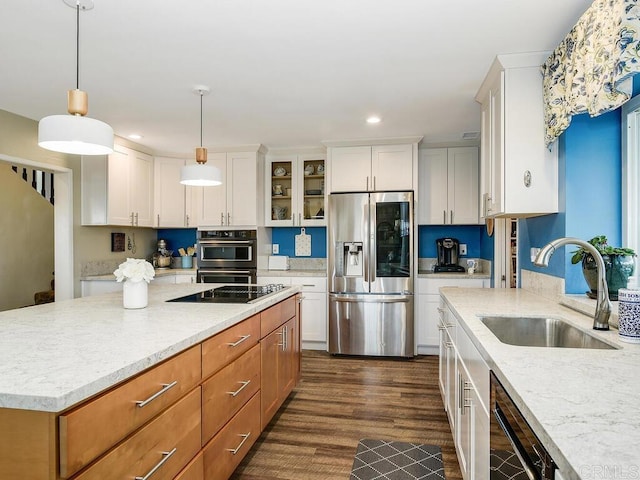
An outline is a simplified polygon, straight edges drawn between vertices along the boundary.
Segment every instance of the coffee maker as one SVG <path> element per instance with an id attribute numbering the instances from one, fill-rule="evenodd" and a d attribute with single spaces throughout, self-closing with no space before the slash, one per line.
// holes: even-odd
<path id="1" fill-rule="evenodd" d="M 456 238 L 440 238 L 436 240 L 437 252 L 437 263 L 434 268 L 434 272 L 465 272 L 465 268 L 458 264 L 459 256 L 459 242 Z"/>

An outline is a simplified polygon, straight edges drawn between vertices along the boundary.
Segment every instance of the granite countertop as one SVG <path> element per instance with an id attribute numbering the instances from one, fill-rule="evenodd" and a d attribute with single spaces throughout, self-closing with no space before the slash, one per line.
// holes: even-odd
<path id="1" fill-rule="evenodd" d="M 480 272 L 475 272 L 474 274 L 470 274 L 466 272 L 434 272 L 429 269 L 420 269 L 418 272 L 418 278 L 443 278 L 445 279 L 450 278 L 477 279 L 490 279 L 491 277 L 490 273 Z"/>
<path id="2" fill-rule="evenodd" d="M 326 277 L 327 275 L 326 270 L 312 269 L 301 269 L 279 270 L 273 270 L 261 269 L 257 271 L 257 277 L 293 277 L 297 276 L 302 277 Z"/>
<path id="3" fill-rule="evenodd" d="M 465 330 L 488 364 L 505 387 L 558 466 L 565 479 L 596 478 L 607 468 L 618 473 L 616 478 L 633 478 L 638 475 L 640 464 L 640 419 L 638 404 L 640 397 L 640 383 L 637 378 L 640 367 L 640 345 L 620 342 L 617 330 L 599 332 L 592 330 L 593 318 L 522 289 L 492 289 L 442 288 L 441 292 L 446 302 L 461 321 L 460 325 Z M 477 317 L 484 314 L 547 316 L 559 317 L 618 347 L 614 350 L 600 350 L 569 348 L 550 348 L 514 346 L 501 343 Z"/>
<path id="4" fill-rule="evenodd" d="M 196 275 L 197 271 L 195 267 L 188 269 L 175 269 L 167 268 L 155 269 L 155 276 L 158 277 L 174 275 Z M 116 281 L 116 276 L 112 273 L 107 274 L 97 275 L 87 275 L 80 277 L 80 281 Z"/>
<path id="5" fill-rule="evenodd" d="M 216 284 L 191 284 L 157 285 L 150 284 L 149 289 L 149 304 L 145 309 L 127 310 L 122 307 L 122 293 L 93 296 L 0 312 L 0 408 L 11 408 L 52 412 L 59 412 L 92 396 L 188 348 L 299 291 L 299 287 L 290 287 L 251 304 L 166 303 L 167 300 L 209 289 Z"/>

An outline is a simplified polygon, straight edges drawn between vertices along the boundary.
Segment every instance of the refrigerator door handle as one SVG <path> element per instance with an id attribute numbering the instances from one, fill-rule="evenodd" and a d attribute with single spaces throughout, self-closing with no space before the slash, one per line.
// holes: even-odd
<path id="1" fill-rule="evenodd" d="M 394 295 L 382 296 L 377 295 L 373 298 L 368 298 L 361 296 L 349 296 L 347 297 L 335 296 L 330 297 L 337 302 L 348 303 L 408 303 L 410 299 L 410 296 L 398 295 Z"/>
<path id="2" fill-rule="evenodd" d="M 375 250 L 377 244 L 376 231 L 377 227 L 376 212 L 376 202 L 370 198 L 369 205 L 369 214 L 368 216 L 369 220 L 368 224 L 370 229 L 369 236 L 368 263 L 370 271 L 369 287 L 376 279 L 377 252 Z M 370 287 L 369 291 L 371 291 Z"/>
<path id="3" fill-rule="evenodd" d="M 363 281 L 366 285 L 366 290 L 370 292 L 370 287 L 369 270 L 370 266 L 369 263 L 369 251 L 370 239 L 369 241 L 370 223 L 367 221 L 363 221 L 363 230 L 362 234 L 363 242 L 363 258 L 364 276 Z M 369 202 L 365 207 L 365 219 L 369 218 Z"/>

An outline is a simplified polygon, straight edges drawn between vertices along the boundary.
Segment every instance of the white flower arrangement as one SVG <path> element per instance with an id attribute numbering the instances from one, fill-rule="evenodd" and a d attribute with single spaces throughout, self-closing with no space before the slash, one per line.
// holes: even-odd
<path id="1" fill-rule="evenodd" d="M 118 268 L 114 272 L 118 282 L 122 282 L 124 280 L 130 280 L 134 282 L 139 282 L 143 280 L 148 283 L 155 277 L 155 271 L 151 263 L 143 259 L 127 258 L 125 262 L 121 263 Z"/>

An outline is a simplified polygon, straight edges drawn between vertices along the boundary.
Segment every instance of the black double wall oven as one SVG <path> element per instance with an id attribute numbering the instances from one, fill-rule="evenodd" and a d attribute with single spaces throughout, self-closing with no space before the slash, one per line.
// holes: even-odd
<path id="1" fill-rule="evenodd" d="M 257 276 L 257 230 L 202 230 L 198 232 L 197 277 L 198 283 L 249 284 L 255 284 Z"/>

